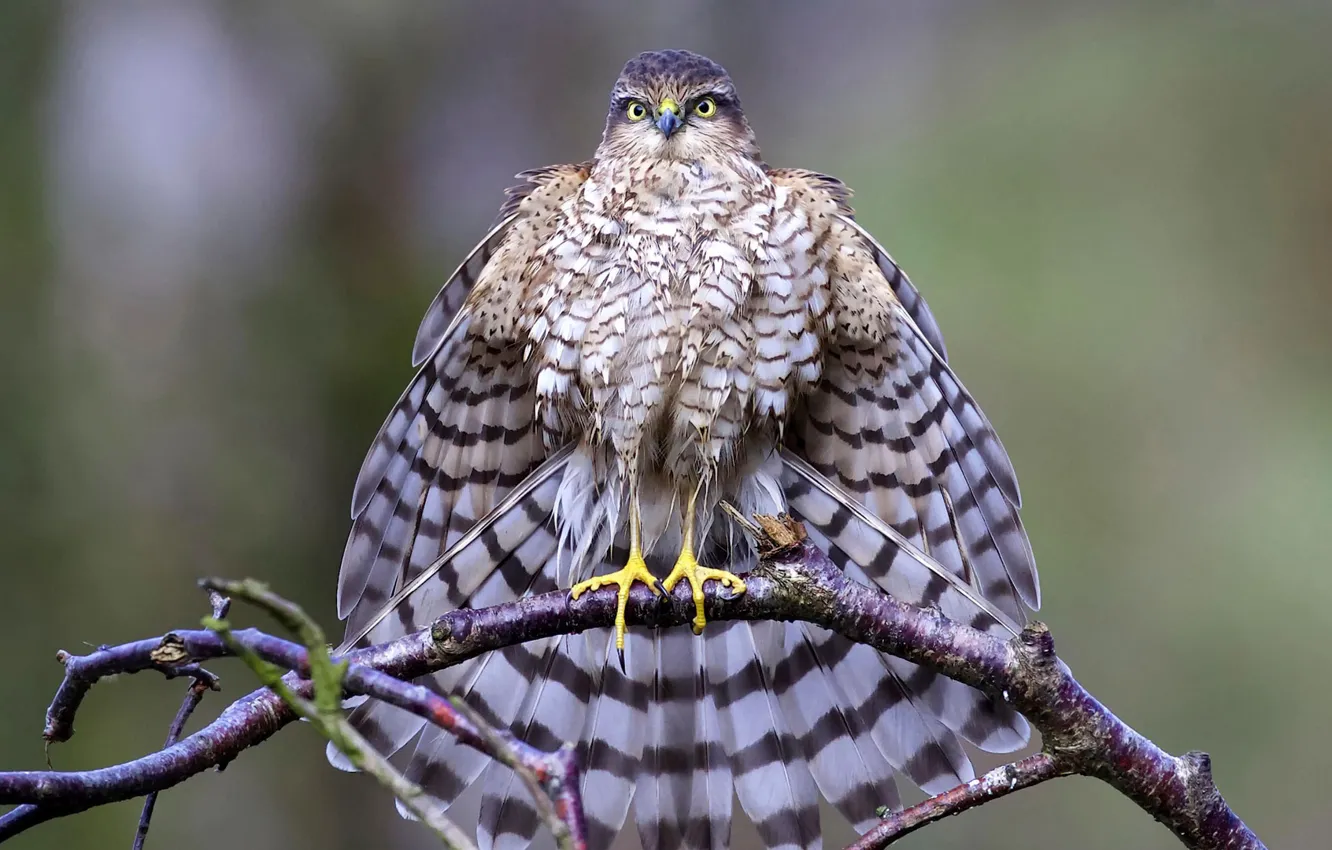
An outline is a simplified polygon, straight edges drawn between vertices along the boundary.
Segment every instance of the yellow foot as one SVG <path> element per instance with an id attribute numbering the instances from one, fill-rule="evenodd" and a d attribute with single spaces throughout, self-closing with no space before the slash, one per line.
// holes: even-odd
<path id="1" fill-rule="evenodd" d="M 571 597 L 576 600 L 584 591 L 593 591 L 606 586 L 617 585 L 619 589 L 617 613 L 615 622 L 617 650 L 623 650 L 626 625 L 625 614 L 628 597 L 632 584 L 636 581 L 646 584 L 656 596 L 660 594 L 655 579 L 649 571 L 641 553 L 632 550 L 628 561 L 622 569 L 613 573 L 598 576 L 576 584 L 571 590 Z"/>
<path id="2" fill-rule="evenodd" d="M 725 587 L 731 587 L 736 594 L 744 593 L 746 588 L 744 582 L 737 576 L 728 572 L 699 565 L 693 553 L 686 548 L 680 555 L 671 573 L 661 584 L 669 594 L 682 579 L 689 581 L 696 610 L 696 615 L 692 624 L 694 633 L 700 635 L 705 625 L 703 583 L 709 580 L 717 580 Z"/>

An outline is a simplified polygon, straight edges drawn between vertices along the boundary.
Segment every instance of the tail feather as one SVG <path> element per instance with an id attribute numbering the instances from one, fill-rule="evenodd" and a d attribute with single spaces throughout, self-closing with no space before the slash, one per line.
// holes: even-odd
<path id="1" fill-rule="evenodd" d="M 964 739 L 989 752 L 1011 752 L 1024 746 L 1029 739 L 1030 729 L 1025 719 L 1009 705 L 930 669 L 890 656 L 885 656 L 876 652 L 872 653 L 900 683 L 914 704 L 924 707 L 931 716 L 941 721 L 946 728 L 960 734 Z M 827 537 L 822 527 L 811 524 L 807 529 L 812 541 L 830 555 L 830 559 L 852 579 L 867 584 L 871 584 L 866 572 Z"/>
<path id="2" fill-rule="evenodd" d="M 732 817 L 734 790 L 733 776 L 721 736 L 720 719 L 715 702 L 709 695 L 700 704 L 702 727 L 699 739 L 704 751 L 699 759 L 695 775 L 696 803 L 691 819 L 691 829 L 686 832 L 687 846 L 723 850 L 729 845 Z M 695 638 L 696 663 L 700 666 L 699 676 L 705 676 L 706 644 Z M 697 800 L 699 791 L 703 797 L 701 804 Z M 703 772 L 703 781 L 699 780 L 698 771 Z"/>
<path id="3" fill-rule="evenodd" d="M 878 822 L 877 808 L 883 806 L 898 807 L 899 800 L 893 780 L 893 769 L 854 710 L 821 654 L 807 624 L 793 623 L 786 627 L 787 653 L 775 670 L 773 685 L 794 734 L 800 741 L 814 779 L 822 795 L 862 833 Z"/>
<path id="4" fill-rule="evenodd" d="M 651 683 L 655 673 L 656 655 L 651 633 L 635 629 L 627 632 L 625 642 L 625 671 L 621 670 L 609 639 L 610 631 L 602 628 L 602 639 L 594 643 L 602 648 L 600 656 L 594 656 L 594 670 L 599 672 L 599 689 L 586 713 L 584 726 L 578 744 L 578 756 L 583 769 L 582 796 L 588 831 L 588 845 L 595 850 L 609 848 L 624 824 L 633 795 L 647 736 Z"/>
<path id="5" fill-rule="evenodd" d="M 704 640 L 683 629 L 655 630 L 656 668 L 648 719 L 649 737 L 634 793 L 636 819 L 643 850 L 677 850 L 681 848 L 725 850 L 729 843 L 733 791 L 714 704 L 706 689 Z"/>
<path id="6" fill-rule="evenodd" d="M 707 637 L 708 685 L 717 705 L 720 735 L 731 766 L 736 794 L 768 848 L 820 848 L 818 792 L 798 742 L 792 734 L 773 688 L 773 675 L 783 644 L 784 622 L 730 622 L 714 625 Z"/>
<path id="7" fill-rule="evenodd" d="M 491 759 L 483 753 L 460 743 L 451 733 L 433 726 L 427 726 L 418 741 L 405 773 L 408 778 L 439 799 L 445 811 L 481 774 Z M 444 673 L 458 672 L 451 676 L 438 674 L 432 678 L 432 685 L 439 693 L 452 695 L 469 693 L 474 687 L 494 652 L 450 669 Z"/>
<path id="8" fill-rule="evenodd" d="M 522 681 L 498 682 L 497 686 L 526 693 L 516 717 L 509 727 L 515 736 L 539 748 L 551 750 L 577 735 L 581 729 L 585 709 L 591 694 L 590 677 L 586 671 L 588 660 L 582 653 L 585 644 L 573 635 L 545 640 L 544 653 L 540 648 L 525 660 L 536 664 L 522 671 Z M 539 818 L 529 792 L 510 769 L 493 762 L 486 775 L 478 826 L 478 850 L 525 850 L 537 833 Z"/>
<path id="9" fill-rule="evenodd" d="M 463 678 L 451 687 L 449 682 L 436 680 L 432 685 L 441 692 L 460 697 L 483 721 L 496 728 L 518 727 L 528 700 L 527 676 L 550 669 L 555 653 L 557 638 L 549 638 L 487 654 L 469 663 L 472 667 Z M 485 776 L 488 792 L 492 783 L 511 775 L 508 770 L 479 751 L 460 743 L 448 733 L 432 729 L 424 733 L 418 743 L 406 773 L 407 777 L 444 802 L 446 808 L 467 788 Z"/>

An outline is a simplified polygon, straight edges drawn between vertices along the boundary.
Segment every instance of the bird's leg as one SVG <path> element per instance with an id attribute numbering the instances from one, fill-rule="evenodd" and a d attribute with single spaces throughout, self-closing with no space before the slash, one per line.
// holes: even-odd
<path id="1" fill-rule="evenodd" d="M 660 594 L 655 579 L 648 569 L 641 548 L 641 523 L 636 482 L 631 479 L 629 490 L 630 532 L 630 550 L 627 564 L 616 572 L 592 578 L 574 585 L 570 593 L 575 601 L 583 592 L 611 585 L 619 586 L 618 605 L 615 623 L 616 633 L 616 647 L 621 653 L 622 664 L 626 623 L 625 612 L 630 589 L 635 581 L 645 583 L 656 596 Z"/>
<path id="2" fill-rule="evenodd" d="M 698 496 L 702 486 L 701 481 L 688 501 L 684 521 L 682 550 L 672 571 L 662 584 L 669 594 L 682 579 L 689 581 L 696 612 L 692 625 L 695 634 L 700 634 L 706 624 L 704 609 L 703 583 L 709 580 L 717 580 L 725 587 L 731 587 L 737 594 L 745 592 L 745 584 L 738 576 L 726 571 L 705 567 L 698 564 L 694 549 L 695 510 Z"/>

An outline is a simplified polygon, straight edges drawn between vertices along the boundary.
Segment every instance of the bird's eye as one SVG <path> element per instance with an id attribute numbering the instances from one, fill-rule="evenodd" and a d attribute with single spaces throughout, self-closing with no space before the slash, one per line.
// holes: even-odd
<path id="1" fill-rule="evenodd" d="M 694 110 L 695 114 L 703 118 L 708 118 L 712 117 L 716 114 L 717 108 L 715 100 L 710 97 L 705 97 L 696 103 Z"/>
<path id="2" fill-rule="evenodd" d="M 642 121 L 647 117 L 648 111 L 646 107 L 642 102 L 636 100 L 630 102 L 626 110 L 626 116 L 631 121 Z"/>

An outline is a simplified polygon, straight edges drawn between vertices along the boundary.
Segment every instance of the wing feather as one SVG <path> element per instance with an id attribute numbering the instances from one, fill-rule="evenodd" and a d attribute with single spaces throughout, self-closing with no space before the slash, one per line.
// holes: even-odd
<path id="1" fill-rule="evenodd" d="M 535 404 L 530 378 L 517 343 L 517 317 L 510 308 L 533 256 L 554 229 L 560 207 L 587 178 L 587 164 L 554 166 L 520 174 L 523 184 L 510 190 L 497 223 L 444 285 L 421 323 L 413 358 L 423 366 L 393 408 L 367 454 L 353 490 L 353 527 L 343 556 L 337 605 L 351 636 L 365 632 L 368 622 L 404 600 L 404 593 L 417 588 L 421 573 L 439 569 L 438 558 L 540 464 L 546 454 L 533 423 Z M 452 593 L 451 604 L 461 604 L 467 594 Z M 461 578 L 475 587 L 484 575 Z M 458 579 L 447 570 L 441 580 Z"/>
<path id="2" fill-rule="evenodd" d="M 951 618 L 980 629 L 1009 637 L 1017 634 L 1020 627 L 1011 617 L 988 600 L 974 587 L 915 546 L 902 534 L 793 452 L 784 451 L 783 489 L 791 510 L 820 533 L 822 540 L 819 544 L 831 557 L 836 549 L 848 562 L 860 566 L 871 581 L 901 601 L 924 607 L 935 607 Z"/>
<path id="3" fill-rule="evenodd" d="M 420 366 L 436 351 L 449 325 L 464 303 L 485 267 L 504 241 L 529 243 L 543 238 L 552 215 L 561 203 L 586 179 L 591 164 L 584 163 L 575 165 L 557 165 L 525 171 L 515 176 L 523 183 L 508 189 L 496 223 L 446 281 L 427 309 L 418 329 L 412 353 L 412 366 Z"/>
<path id="4" fill-rule="evenodd" d="M 635 797 L 640 838 L 648 850 L 727 846 L 730 836 L 732 787 L 768 847 L 819 847 L 819 792 L 863 831 L 874 823 L 877 805 L 897 805 L 894 770 L 934 793 L 974 775 L 961 740 L 998 752 L 1021 747 L 1030 731 L 1013 709 L 964 685 L 809 625 L 738 622 L 714 625 L 702 639 L 682 631 L 629 631 L 625 672 L 611 658 L 606 629 L 511 647 L 429 677 L 431 687 L 462 695 L 484 718 L 543 748 L 578 739 L 591 847 L 609 847 Z M 928 306 L 894 260 L 854 219 L 847 188 L 831 177 L 792 169 L 772 169 L 771 179 L 802 205 L 831 285 L 828 312 L 817 317 L 825 344 L 822 371 L 787 426 L 782 451 L 771 458 L 786 504 L 848 576 L 995 634 L 1012 635 L 1039 598 L 1034 560 L 1017 512 L 1020 499 L 1013 468 L 992 427 L 947 363 L 942 336 Z M 353 523 L 339 584 L 338 612 L 348 620 L 348 643 L 389 640 L 455 607 L 488 605 L 559 586 L 564 547 L 551 516 L 571 458 L 569 448 L 549 456 L 536 426 L 533 387 L 508 327 L 519 313 L 529 262 L 552 233 L 565 202 L 589 174 L 587 164 L 526 171 L 502 207 L 498 222 L 441 288 L 418 330 L 412 357 L 422 368 L 395 406 L 367 454 L 353 494 Z M 479 780 L 484 783 L 478 833 L 483 848 L 526 849 L 538 830 L 532 802 L 509 771 L 389 706 L 365 702 L 352 716 L 389 753 L 419 735 L 408 773 L 447 802 Z"/>
<path id="5" fill-rule="evenodd" d="M 366 456 L 353 491 L 353 526 L 343 558 L 337 605 L 349 628 L 343 650 L 365 640 L 381 642 L 395 638 L 453 608 L 511 600 L 535 589 L 553 589 L 558 542 L 551 516 L 569 454 L 567 449 L 548 456 L 534 425 L 535 402 L 530 377 L 521 357 L 515 314 L 486 308 L 514 295 L 516 282 L 552 224 L 555 209 L 587 176 L 583 166 L 558 166 L 521 175 L 526 182 L 510 192 L 497 224 L 445 284 L 424 318 L 413 353 L 421 368 L 393 408 Z M 439 691 L 459 693 L 487 717 L 504 725 L 525 720 L 523 696 L 541 701 L 526 688 L 534 652 L 544 662 L 559 656 L 553 643 L 496 652 L 422 680 Z M 430 730 L 420 737 L 408 772 L 445 800 L 478 777 L 486 762 Z M 421 733 L 421 720 L 373 700 L 356 707 L 351 719 L 382 751 L 393 753 Z M 575 735 L 582 725 L 576 716 L 568 724 Z"/>
<path id="6" fill-rule="evenodd" d="M 852 193 L 849 187 L 835 177 L 801 169 L 775 168 L 769 170 L 768 175 L 773 182 L 797 194 L 808 211 L 812 212 L 811 221 L 816 223 L 836 219 L 854 230 L 873 251 L 874 260 L 897 299 L 912 317 L 930 343 L 944 360 L 947 356 L 943 336 L 929 307 L 905 273 L 876 239 L 855 220 L 850 201 Z"/>
<path id="7" fill-rule="evenodd" d="M 884 530 L 896 532 L 891 555 L 904 552 L 938 574 L 931 580 L 942 590 L 945 583 L 983 609 L 1000 610 L 1013 625 L 1040 602 L 1034 559 L 1018 514 L 1020 496 L 1011 462 L 993 428 L 944 358 L 942 337 L 922 298 L 879 244 L 852 217 L 846 188 L 834 179 L 808 172 L 784 171 L 783 184 L 804 206 L 819 254 L 826 261 L 831 292 L 822 375 L 787 428 L 785 446 L 810 469 L 793 469 L 816 491 L 845 506 L 853 521 L 852 536 L 884 538 Z M 903 563 L 894 576 L 885 563 L 869 564 L 861 556 L 885 554 L 877 543 L 862 541 L 846 550 L 877 581 L 909 587 L 907 597 L 918 596 L 931 579 Z M 827 500 L 809 494 L 812 512 L 830 520 L 840 514 Z"/>

